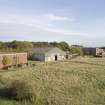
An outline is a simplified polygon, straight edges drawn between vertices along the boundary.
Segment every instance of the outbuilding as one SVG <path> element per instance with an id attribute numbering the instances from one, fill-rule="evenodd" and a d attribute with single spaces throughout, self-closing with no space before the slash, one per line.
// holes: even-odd
<path id="1" fill-rule="evenodd" d="M 98 57 L 105 57 L 105 53 L 104 49 L 100 48 L 91 48 L 85 47 L 87 48 L 83 48 L 84 54 L 89 55 L 95 56 Z"/>
<path id="2" fill-rule="evenodd" d="M 48 47 L 44 48 L 34 48 L 33 51 L 32 58 L 33 60 L 42 61 L 53 61 L 64 60 L 66 55 L 66 53 L 60 49 L 56 47 Z"/>

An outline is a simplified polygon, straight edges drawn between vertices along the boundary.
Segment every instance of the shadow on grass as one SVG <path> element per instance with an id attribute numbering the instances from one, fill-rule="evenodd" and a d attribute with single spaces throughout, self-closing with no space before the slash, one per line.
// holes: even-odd
<path id="1" fill-rule="evenodd" d="M 20 100 L 15 98 L 13 98 L 13 94 L 11 94 L 11 89 L 13 88 L 0 88 L 0 100 L 8 104 L 5 104 L 5 105 L 9 104 L 7 105 L 26 105 L 25 102 L 26 104 L 26 100 L 24 103 L 24 100 Z M 27 100 L 27 105 L 28 105 L 28 101 Z M 29 105 L 31 105 L 30 103 Z M 1 105 L 1 102 L 0 104 Z"/>
<path id="2" fill-rule="evenodd" d="M 12 99 L 12 95 L 11 92 L 12 88 L 0 88 L 0 98 L 7 99 Z"/>

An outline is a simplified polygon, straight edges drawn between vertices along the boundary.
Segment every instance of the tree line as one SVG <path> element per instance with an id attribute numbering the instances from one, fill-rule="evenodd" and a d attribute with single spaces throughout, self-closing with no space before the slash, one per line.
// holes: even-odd
<path id="1" fill-rule="evenodd" d="M 83 55 L 82 46 L 77 46 L 79 45 L 74 46 L 70 46 L 67 42 L 63 41 L 59 42 L 35 42 L 23 41 L 19 41 L 13 40 L 15 41 L 7 42 L 0 42 L 0 51 L 3 52 L 7 52 L 5 51 L 9 52 L 7 51 L 16 52 L 21 52 L 26 51 L 24 52 L 28 51 L 26 52 L 31 51 L 32 51 L 33 48 L 40 47 L 57 47 L 64 51 L 71 53 L 76 53 L 80 55 Z"/>

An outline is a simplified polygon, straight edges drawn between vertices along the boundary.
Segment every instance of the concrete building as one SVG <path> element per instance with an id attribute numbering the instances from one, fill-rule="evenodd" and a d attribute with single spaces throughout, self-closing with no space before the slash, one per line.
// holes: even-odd
<path id="1" fill-rule="evenodd" d="M 104 57 L 105 56 L 105 52 L 104 49 L 100 48 L 91 48 L 85 47 L 87 48 L 83 48 L 84 54 L 89 55 L 96 56 L 99 57 L 97 56 L 101 57 Z"/>
<path id="2" fill-rule="evenodd" d="M 66 53 L 60 49 L 58 48 L 49 47 L 45 48 L 34 48 L 33 51 L 32 58 L 33 60 L 42 61 L 53 61 L 64 60 L 66 55 Z"/>

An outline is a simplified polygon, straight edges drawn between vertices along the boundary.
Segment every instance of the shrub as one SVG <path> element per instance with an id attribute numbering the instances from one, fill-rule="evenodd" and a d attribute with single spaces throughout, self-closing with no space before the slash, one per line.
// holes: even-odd
<path id="1" fill-rule="evenodd" d="M 36 94 L 34 88 L 35 87 L 31 85 L 31 84 L 24 80 L 23 81 L 17 80 L 16 80 L 12 82 L 10 88 L 10 92 L 9 92 L 11 96 L 11 98 L 18 100 L 24 100 L 33 101 L 34 100 L 35 102 L 36 98 Z"/>
<path id="2" fill-rule="evenodd" d="M 2 62 L 4 65 L 8 65 L 12 63 L 12 57 L 7 56 L 3 56 L 3 58 Z"/>
<path id="3" fill-rule="evenodd" d="M 76 47 L 71 47 L 70 50 L 71 53 L 74 54 L 76 53 L 77 54 L 81 56 L 83 56 L 83 52 L 82 48 Z"/>

